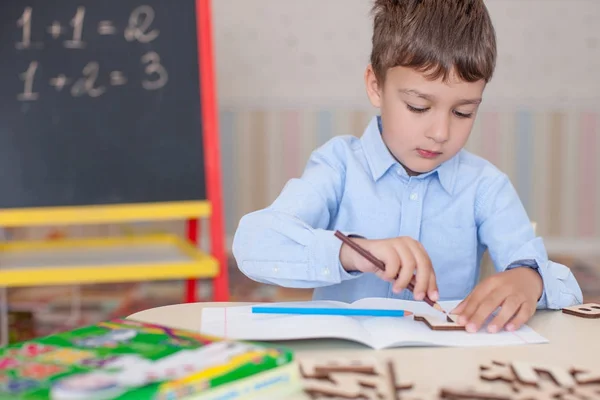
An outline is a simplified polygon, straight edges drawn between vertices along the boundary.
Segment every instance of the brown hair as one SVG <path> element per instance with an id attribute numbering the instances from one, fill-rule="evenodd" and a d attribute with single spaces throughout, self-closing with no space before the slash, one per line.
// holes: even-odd
<path id="1" fill-rule="evenodd" d="M 399 66 L 411 67 L 425 74 L 431 80 L 442 78 L 446 81 L 453 67 L 460 80 L 471 82 L 483 79 L 488 83 L 491 79 L 495 68 L 496 58 L 496 41 L 494 28 L 483 0 L 375 0 L 372 11 L 374 21 L 372 43 L 371 63 L 378 81 L 382 84 L 385 80 L 387 69 Z"/>

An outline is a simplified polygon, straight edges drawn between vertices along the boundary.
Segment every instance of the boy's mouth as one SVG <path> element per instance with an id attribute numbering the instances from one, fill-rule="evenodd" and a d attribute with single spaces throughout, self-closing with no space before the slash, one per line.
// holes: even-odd
<path id="1" fill-rule="evenodd" d="M 442 154 L 441 152 L 431 151 L 418 148 L 417 147 L 417 152 L 420 156 L 424 158 L 431 159 L 435 158 Z"/>

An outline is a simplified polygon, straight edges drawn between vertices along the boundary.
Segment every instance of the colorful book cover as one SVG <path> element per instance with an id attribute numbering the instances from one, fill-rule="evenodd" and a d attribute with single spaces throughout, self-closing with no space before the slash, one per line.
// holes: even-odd
<path id="1" fill-rule="evenodd" d="M 10 345 L 0 349 L 0 399 L 103 400 L 107 399 L 130 400 L 167 400 L 203 398 L 202 394 L 213 392 L 217 389 L 228 398 L 240 398 L 242 394 L 222 389 L 239 382 L 246 382 L 245 391 L 262 389 L 266 390 L 275 385 L 289 386 L 295 378 L 290 365 L 294 365 L 293 354 L 287 349 L 252 343 L 222 340 L 191 332 L 123 319 L 115 319 L 75 330 Z M 269 379 L 261 381 L 251 379 L 269 373 Z M 287 370 L 285 374 L 273 375 L 278 370 Z"/>

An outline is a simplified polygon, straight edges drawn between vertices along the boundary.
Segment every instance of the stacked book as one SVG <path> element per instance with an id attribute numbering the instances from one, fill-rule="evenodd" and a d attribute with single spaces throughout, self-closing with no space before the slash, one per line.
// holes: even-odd
<path id="1" fill-rule="evenodd" d="M 246 342 L 224 340 L 187 331 L 122 319 L 114 319 L 71 331 L 10 345 L 0 349 L 0 399 L 98 400 L 118 399 L 123 400 L 211 400 L 224 399 L 285 398 L 302 390 L 299 370 L 292 353 L 288 349 Z"/>

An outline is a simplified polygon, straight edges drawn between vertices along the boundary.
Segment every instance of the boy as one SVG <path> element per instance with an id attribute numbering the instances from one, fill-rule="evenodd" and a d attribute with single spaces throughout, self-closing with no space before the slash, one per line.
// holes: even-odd
<path id="1" fill-rule="evenodd" d="M 542 240 L 535 237 L 531 223 L 509 179 L 490 163 L 464 150 L 486 85 L 492 77 L 496 60 L 495 32 L 483 0 L 375 0 L 371 62 L 365 73 L 366 90 L 371 103 L 380 110 L 380 116 L 373 118 L 360 139 L 348 136 L 334 138 L 312 153 L 302 177 L 289 181 L 273 205 L 242 217 L 234 238 L 233 251 L 241 271 L 253 280 L 289 287 L 315 288 L 313 298 L 350 302 L 365 297 L 385 297 L 422 300 L 427 293 L 432 300 L 465 299 L 451 312 L 459 315 L 459 322 L 470 332 L 477 332 L 496 309 L 501 308 L 488 324 L 488 331 L 516 330 L 532 316 L 537 308 L 557 309 L 583 302 L 581 290 L 567 267 L 548 260 Z M 334 230 L 340 230 L 386 264 L 384 273 L 335 237 Z M 482 253 L 487 247 L 498 273 L 477 284 Z M 413 294 L 406 288 L 413 275 L 417 278 Z"/>

